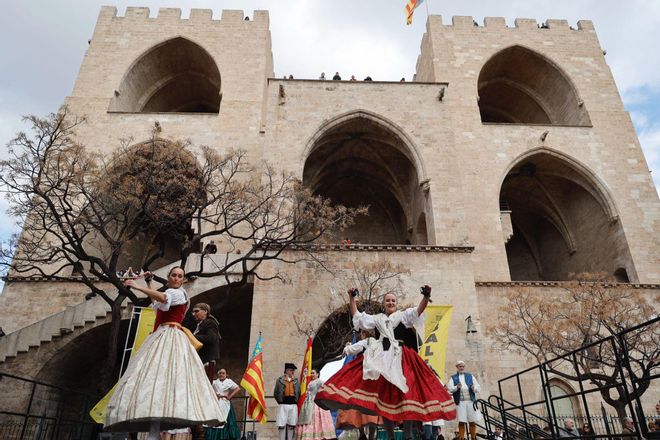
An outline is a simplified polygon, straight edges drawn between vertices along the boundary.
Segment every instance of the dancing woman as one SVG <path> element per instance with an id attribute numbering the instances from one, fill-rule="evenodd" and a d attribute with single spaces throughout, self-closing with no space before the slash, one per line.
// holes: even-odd
<path id="1" fill-rule="evenodd" d="M 149 431 L 149 439 L 160 439 L 159 431 L 186 427 L 197 424 L 217 425 L 226 418 L 226 413 L 218 405 L 214 390 L 206 376 L 202 363 L 181 325 L 189 304 L 186 292 L 182 287 L 185 275 L 183 268 L 175 267 L 168 272 L 167 289 L 163 293 L 152 288 L 149 281 L 146 287 L 136 286 L 133 280 L 126 280 L 125 285 L 144 293 L 153 300 L 152 306 L 156 309 L 155 331 L 147 337 L 136 356 L 132 358 L 126 371 L 118 383 L 108 405 L 105 428 L 111 431 Z"/>
<path id="2" fill-rule="evenodd" d="M 358 311 L 354 294 L 357 290 L 349 289 L 349 303 L 354 327 L 361 330 L 377 329 L 378 338 L 369 338 L 346 348 L 344 352 L 348 354 L 364 350 L 364 354 L 346 365 L 337 373 L 329 379 L 317 394 L 316 401 L 323 409 L 340 409 L 353 408 L 368 414 L 375 414 L 383 417 L 390 426 L 392 421 L 431 421 L 439 419 L 451 420 L 456 417 L 456 408 L 453 400 L 442 384 L 415 351 L 399 344 L 394 335 L 394 330 L 400 323 L 409 328 L 420 323 L 422 314 L 429 303 L 431 288 L 425 285 L 422 291 L 424 295 L 418 306 L 401 311 L 397 310 L 397 296 L 391 293 L 386 294 L 383 299 L 384 313 L 373 315 Z"/>

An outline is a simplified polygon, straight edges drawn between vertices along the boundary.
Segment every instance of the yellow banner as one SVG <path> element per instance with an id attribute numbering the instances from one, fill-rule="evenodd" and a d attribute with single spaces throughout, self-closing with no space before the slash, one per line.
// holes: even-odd
<path id="1" fill-rule="evenodd" d="M 420 348 L 419 353 L 423 360 L 434 369 L 444 383 L 446 355 L 446 349 L 453 306 L 433 305 L 428 305 L 425 311 L 426 315 L 425 336 L 424 342 Z"/>
<path id="2" fill-rule="evenodd" d="M 135 338 L 132 350 L 131 351 L 131 357 L 136 353 L 148 335 L 152 333 L 155 322 L 156 314 L 154 309 L 148 308 L 142 308 L 139 319 Z M 97 423 L 104 424 L 108 402 L 115 391 L 116 383 L 111 389 L 92 409 L 89 414 L 92 419 Z"/>

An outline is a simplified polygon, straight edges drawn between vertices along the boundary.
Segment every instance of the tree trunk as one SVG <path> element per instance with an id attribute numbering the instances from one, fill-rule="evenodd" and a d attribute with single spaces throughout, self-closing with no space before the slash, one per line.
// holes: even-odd
<path id="1" fill-rule="evenodd" d="M 124 300 L 124 297 L 120 295 L 111 304 L 111 319 L 106 361 L 105 365 L 102 369 L 101 382 L 101 388 L 106 392 L 116 383 L 118 370 L 117 365 L 118 355 L 119 339 L 121 327 L 121 305 Z"/>
<path id="2" fill-rule="evenodd" d="M 623 426 L 623 419 L 626 417 L 632 416 L 632 414 L 627 414 L 627 405 L 621 400 L 617 400 L 616 402 L 615 400 L 615 405 L 612 405 L 615 409 L 621 425 L 619 429 Z"/>

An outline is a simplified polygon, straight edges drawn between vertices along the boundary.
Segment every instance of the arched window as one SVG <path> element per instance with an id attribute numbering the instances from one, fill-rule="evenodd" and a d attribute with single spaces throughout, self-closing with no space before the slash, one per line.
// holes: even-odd
<path id="1" fill-rule="evenodd" d="M 478 81 L 479 106 L 482 122 L 566 125 L 591 126 L 587 112 L 572 83 L 560 68 L 546 58 L 531 50 L 520 46 L 513 46 L 499 52 L 486 62 L 480 73 Z"/>
<path id="2" fill-rule="evenodd" d="M 167 41 L 150 49 L 133 64 L 124 77 L 111 102 L 110 111 L 147 113 L 156 112 L 218 113 L 220 105 L 220 74 L 216 64 L 208 52 L 195 43 L 181 36 Z"/>
<path id="3" fill-rule="evenodd" d="M 630 283 L 630 278 L 629 280 L 628 274 L 625 268 L 618 268 L 613 274 L 616 281 L 620 283 Z"/>
<path id="4" fill-rule="evenodd" d="M 500 206 L 509 206 L 513 233 L 506 243 L 506 250 L 511 280 L 542 280 L 557 281 L 570 279 L 571 274 L 586 272 L 603 272 L 612 274 L 620 267 L 632 267 L 632 260 L 622 227 L 610 197 L 602 184 L 583 167 L 571 159 L 551 150 L 543 149 L 519 160 L 511 169 L 504 180 L 500 193 Z"/>
<path id="5" fill-rule="evenodd" d="M 421 188 L 414 156 L 405 142 L 384 120 L 365 112 L 356 112 L 341 118 L 339 122 L 328 127 L 316 137 L 304 165 L 303 183 L 315 193 L 328 198 L 334 203 L 350 207 L 368 206 L 368 215 L 359 217 L 344 233 L 353 243 L 374 244 L 428 244 L 425 224 L 427 220 L 418 221 L 426 206 L 426 198 Z M 424 233 L 419 235 L 416 226 L 424 227 Z"/>
<path id="6" fill-rule="evenodd" d="M 556 378 L 550 379 L 549 386 L 550 395 L 554 409 L 554 414 L 558 421 L 568 418 L 579 418 L 581 415 L 578 399 L 574 396 L 570 396 L 575 392 L 570 385 L 563 381 Z M 561 422 L 559 426 L 563 426 Z"/>

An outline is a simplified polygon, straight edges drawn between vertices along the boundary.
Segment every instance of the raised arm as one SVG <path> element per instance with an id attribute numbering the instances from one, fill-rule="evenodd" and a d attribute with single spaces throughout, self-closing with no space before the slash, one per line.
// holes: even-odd
<path id="1" fill-rule="evenodd" d="M 432 288 L 428 285 L 425 285 L 421 287 L 421 292 L 423 296 L 423 297 L 418 306 L 417 311 L 418 316 L 421 316 L 430 302 L 431 302 L 430 297 Z"/>
<path id="2" fill-rule="evenodd" d="M 427 297 L 423 297 L 419 304 L 417 308 L 417 312 L 418 316 L 422 316 L 421 315 L 425 310 L 429 302 L 429 300 Z"/>
<path id="3" fill-rule="evenodd" d="M 151 287 L 151 282 L 147 280 L 147 286 L 145 287 L 140 286 L 136 285 L 134 280 L 129 279 L 124 282 L 124 285 L 130 288 L 140 291 L 144 293 L 151 299 L 158 302 L 163 303 L 167 303 L 167 297 L 164 292 L 161 292 L 152 288 Z"/>
<path id="4" fill-rule="evenodd" d="M 355 316 L 357 312 L 356 297 L 357 288 L 349 288 L 347 292 L 349 296 L 349 305 L 351 317 Z"/>

